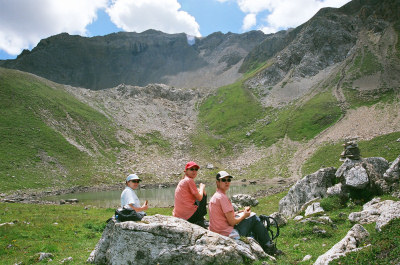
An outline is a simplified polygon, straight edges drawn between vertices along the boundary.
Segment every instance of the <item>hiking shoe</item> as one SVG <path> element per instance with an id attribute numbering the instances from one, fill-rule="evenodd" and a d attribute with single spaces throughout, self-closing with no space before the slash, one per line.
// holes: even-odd
<path id="1" fill-rule="evenodd" d="M 267 255 L 271 255 L 273 256 L 277 253 L 278 249 L 276 248 L 275 244 L 267 243 L 266 245 L 262 246 L 263 249 L 265 253 L 269 254 Z"/>

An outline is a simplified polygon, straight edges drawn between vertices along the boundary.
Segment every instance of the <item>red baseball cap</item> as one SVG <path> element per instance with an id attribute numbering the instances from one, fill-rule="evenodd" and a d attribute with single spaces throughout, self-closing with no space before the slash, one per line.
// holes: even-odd
<path id="1" fill-rule="evenodd" d="M 191 161 L 187 163 L 185 167 L 185 171 L 186 170 L 190 168 L 195 167 L 200 168 L 195 162 Z"/>

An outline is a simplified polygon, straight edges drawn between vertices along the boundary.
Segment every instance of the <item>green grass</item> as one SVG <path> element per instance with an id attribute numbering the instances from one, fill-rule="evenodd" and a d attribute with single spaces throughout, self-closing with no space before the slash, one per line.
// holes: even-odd
<path id="1" fill-rule="evenodd" d="M 334 261 L 329 264 L 340 264 L 344 265 L 346 264 L 350 265 L 355 264 L 379 264 L 383 265 L 390 264 L 399 264 L 400 260 L 400 219 L 393 219 L 388 225 L 383 228 L 381 232 L 374 230 L 370 230 L 370 237 L 365 240 L 362 244 L 364 246 L 371 244 L 371 246 L 367 247 L 361 251 L 350 253 L 344 257 Z"/>
<path id="2" fill-rule="evenodd" d="M 0 203 L 0 223 L 5 223 L 17 221 L 15 225 L 5 225 L 0 227 L 0 264 L 14 264 L 20 262 L 24 264 L 29 264 L 38 263 L 34 260 L 36 253 L 43 252 L 51 252 L 54 256 L 52 264 L 58 264 L 62 260 L 69 257 L 73 258 L 72 264 L 84 264 L 100 238 L 107 219 L 113 216 L 115 209 L 92 208 L 85 210 L 83 206 L 69 205 L 43 205 L 21 204 L 10 204 Z M 172 212 L 170 208 L 151 208 L 146 212 L 150 215 L 157 213 L 168 215 Z M 47 263 L 44 261 L 39 264 Z"/>
<path id="3" fill-rule="evenodd" d="M 322 131 L 336 122 L 342 114 L 336 100 L 329 91 L 316 95 L 300 107 L 298 107 L 291 105 L 278 111 L 274 109 L 270 109 L 268 115 L 270 123 L 266 125 L 260 125 L 252 136 L 255 141 L 261 144 L 268 146 L 274 143 L 279 139 L 283 138 L 287 134 L 291 140 L 299 141 L 312 139 L 314 137 Z"/>
<path id="4" fill-rule="evenodd" d="M 384 82 L 381 84 L 379 89 L 371 90 L 362 90 L 354 89 L 352 85 L 353 81 L 365 76 L 369 76 L 383 70 L 383 66 L 381 65 L 377 56 L 367 48 L 364 48 L 364 54 L 359 50 L 357 55 L 354 60 L 353 64 L 350 68 L 348 73 L 347 80 L 343 84 L 344 92 L 346 99 L 350 104 L 351 108 L 357 108 L 363 106 L 370 106 L 375 104 L 379 102 L 392 102 L 398 95 L 398 89 L 391 87 L 387 87 Z"/>
<path id="5" fill-rule="evenodd" d="M 0 203 L 0 223 L 16 221 L 14 225 L 6 225 L 0 226 L 0 264 L 14 264 L 20 262 L 24 264 L 36 264 L 35 258 L 37 252 L 50 252 L 55 256 L 50 264 L 57 264 L 62 260 L 69 257 L 73 258 L 72 264 L 84 264 L 90 253 L 94 248 L 100 238 L 105 225 L 105 221 L 114 214 L 114 209 L 90 208 L 85 210 L 82 205 L 50 205 L 12 204 Z M 332 220 L 335 225 L 329 224 L 302 223 L 289 220 L 287 225 L 280 227 L 280 235 L 277 240 L 277 247 L 286 254 L 277 258 L 277 264 L 296 264 L 301 262 L 305 255 L 312 254 L 312 259 L 300 264 L 313 264 L 318 256 L 322 255 L 343 238 L 353 225 L 347 218 L 350 213 L 362 210 L 362 206 L 351 203 L 342 204 L 334 198 L 330 199 L 324 199 L 320 202 L 327 207 L 326 213 Z M 383 257 L 385 262 L 380 264 L 387 264 L 399 257 L 399 234 L 400 222 L 398 218 L 380 233 L 375 232 L 375 224 L 363 225 L 371 234 L 370 238 L 366 240 L 363 244 L 373 243 L 374 247 L 352 254 L 340 264 L 369 264 L 362 261 L 375 260 L 379 257 Z M 269 215 L 274 212 L 278 211 L 279 202 L 288 192 L 284 192 L 259 199 L 259 204 L 251 209 L 259 215 L 262 214 Z M 173 208 L 149 208 L 147 215 L 161 214 L 170 216 Z M 327 234 L 317 234 L 312 232 L 315 226 L 319 229 L 324 229 Z M 386 194 L 382 199 L 395 199 Z M 251 263 L 252 264 L 262 264 L 262 260 Z M 47 263 L 44 261 L 39 264 Z M 359 261 L 355 263 L 350 262 Z"/>
<path id="6" fill-rule="evenodd" d="M 99 177 L 97 181 L 101 182 L 108 178 L 107 173 L 96 168 L 96 164 L 101 163 L 103 167 L 116 161 L 115 150 L 123 146 L 115 138 L 116 130 L 112 123 L 103 115 L 77 100 L 71 95 L 60 89 L 51 87 L 42 81 L 29 74 L 0 68 L 0 143 L 0 185 L 2 191 L 6 191 L 24 188 L 41 188 L 66 185 L 71 186 L 82 185 L 91 183 L 93 173 L 97 172 Z M 93 156 L 81 151 L 69 142 L 61 133 L 67 134 L 69 138 L 90 152 Z"/>
<path id="7" fill-rule="evenodd" d="M 234 84 L 219 88 L 215 95 L 208 97 L 199 107 L 199 116 L 200 125 L 196 134 L 192 135 L 192 140 L 195 146 L 202 146 L 203 151 L 214 150 L 230 153 L 234 144 L 240 142 L 244 137 L 249 126 L 262 116 L 263 110 L 260 104 L 250 91 L 242 87 L 241 81 Z"/>
<path id="8" fill-rule="evenodd" d="M 341 110 L 336 100 L 329 91 L 318 94 L 299 107 L 293 104 L 280 109 L 271 108 L 263 109 L 259 103 L 252 94 L 241 85 L 241 81 L 232 85 L 220 88 L 215 95 L 210 96 L 199 108 L 199 118 L 200 124 L 197 129 L 197 132 L 192 136 L 192 140 L 195 146 L 202 146 L 203 156 L 207 156 L 211 154 L 226 155 L 232 154 L 233 149 L 251 143 L 261 146 L 269 146 L 275 143 L 287 135 L 293 140 L 310 140 L 322 131 L 336 122 L 342 114 Z"/>
<path id="9" fill-rule="evenodd" d="M 395 132 L 390 134 L 379 136 L 367 141 L 359 141 L 358 143 L 362 157 L 382 157 L 391 162 L 395 160 L 400 154 L 400 145 L 397 141 L 400 137 L 400 132 Z M 319 148 L 305 163 L 302 168 L 303 175 L 307 175 L 312 173 L 318 170 L 318 169 L 333 166 L 337 168 L 343 163 L 339 160 L 341 152 L 344 150 L 341 142 L 339 143 L 331 144 L 327 144 Z"/>
<path id="10" fill-rule="evenodd" d="M 370 106 L 374 105 L 378 103 L 391 103 L 395 101 L 399 93 L 396 89 L 390 88 L 383 88 L 375 90 L 367 91 L 361 91 L 347 87 L 344 89 L 344 93 L 349 104 L 350 104 L 351 108 L 355 109 L 364 106 Z"/>
<path id="11" fill-rule="evenodd" d="M 376 55 L 371 52 L 368 48 L 364 48 L 364 53 L 359 52 L 357 56 L 355 57 L 353 65 L 350 68 L 350 72 L 354 74 L 354 78 L 358 79 L 362 76 L 369 75 L 371 75 L 383 69 L 382 65 L 379 62 L 379 60 Z"/>
<path id="12" fill-rule="evenodd" d="M 330 91 L 322 93 L 315 96 L 304 105 L 296 110 L 291 119 L 290 123 L 288 127 L 288 136 L 293 140 L 300 140 L 304 139 L 308 140 L 313 138 L 323 130 L 333 124 L 339 119 L 342 114 L 340 107 L 338 105 L 336 100 Z"/>
<path id="13" fill-rule="evenodd" d="M 141 136 L 136 136 L 136 137 L 143 145 L 148 146 L 155 146 L 161 150 L 162 152 L 166 152 L 167 153 L 171 151 L 171 144 L 168 140 L 164 139 L 159 131 L 154 131 L 150 133 L 146 133 L 145 135 Z"/>

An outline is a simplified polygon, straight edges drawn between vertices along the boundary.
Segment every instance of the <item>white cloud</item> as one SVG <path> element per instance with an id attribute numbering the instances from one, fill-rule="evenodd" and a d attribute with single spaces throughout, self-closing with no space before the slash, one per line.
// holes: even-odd
<path id="1" fill-rule="evenodd" d="M 237 0 L 240 9 L 245 13 L 257 13 L 261 12 L 265 10 L 270 10 L 273 8 L 274 4 L 279 4 L 277 3 L 281 1 L 271 0 Z"/>
<path id="2" fill-rule="evenodd" d="M 251 28 L 256 25 L 256 14 L 249 13 L 251 14 L 247 14 L 243 20 L 243 24 L 242 29 L 245 31 L 249 30 Z"/>
<path id="3" fill-rule="evenodd" d="M 129 0 L 114 0 L 111 6 L 107 10 L 112 22 L 117 26 L 127 31 L 141 32 L 150 29 L 154 29 L 162 31 L 166 33 L 180 33 L 184 32 L 189 35 L 200 36 L 199 26 L 194 17 L 184 11 L 180 11 L 181 5 L 175 0 L 137 0 L 133 1 Z"/>
<path id="4" fill-rule="evenodd" d="M 242 12 L 256 16 L 260 14 L 266 13 L 260 22 L 254 21 L 254 25 L 249 27 L 249 19 L 246 15 L 243 21 L 243 29 L 249 29 L 254 26 L 266 33 L 271 33 L 276 32 L 282 29 L 286 29 L 290 27 L 296 27 L 310 19 L 318 10 L 324 7 L 340 7 L 351 0 L 282 0 L 278 1 L 274 0 L 236 0 L 238 5 Z"/>
<path id="5" fill-rule="evenodd" d="M 0 48 L 10 54 L 15 55 L 19 54 L 23 49 L 32 47 L 38 43 L 40 39 L 63 32 L 74 34 L 86 35 L 86 26 L 91 23 L 97 18 L 96 14 L 98 9 L 105 8 L 108 0 L 15 0 L 0 0 Z"/>

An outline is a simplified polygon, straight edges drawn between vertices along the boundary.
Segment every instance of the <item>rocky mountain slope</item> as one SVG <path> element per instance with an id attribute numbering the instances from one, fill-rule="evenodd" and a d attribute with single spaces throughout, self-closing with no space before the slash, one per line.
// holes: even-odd
<path id="1" fill-rule="evenodd" d="M 144 86 L 151 83 L 162 83 L 179 87 L 217 87 L 231 83 L 242 75 L 237 71 L 243 59 L 253 47 L 259 44 L 266 36 L 260 31 L 253 31 L 241 34 L 228 33 L 224 34 L 217 32 L 203 38 L 196 38 L 194 44 L 189 44 L 186 34 L 168 34 L 153 30 L 148 30 L 142 33 L 124 32 L 89 38 L 74 36 L 64 33 L 41 40 L 37 46 L 31 51 L 25 50 L 14 60 L 8 60 L 0 62 L 0 66 L 29 72 L 59 83 L 88 88 L 95 90 L 114 87 L 121 84 Z"/>

